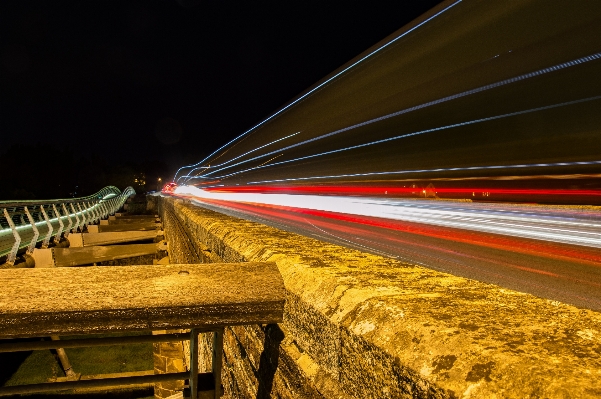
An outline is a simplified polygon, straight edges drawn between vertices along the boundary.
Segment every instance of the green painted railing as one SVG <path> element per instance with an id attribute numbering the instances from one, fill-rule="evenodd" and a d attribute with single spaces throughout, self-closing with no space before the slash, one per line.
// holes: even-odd
<path id="1" fill-rule="evenodd" d="M 88 224 L 93 223 L 114 213 L 119 210 L 130 196 L 135 195 L 135 190 L 131 187 L 127 187 L 122 193 L 117 187 L 107 186 L 95 194 L 86 197 L 48 200 L 30 200 L 0 201 L 0 257 L 6 257 L 6 264 L 13 266 L 18 250 L 26 247 L 28 254 L 32 252 L 38 242 L 42 242 L 42 247 L 47 247 L 52 239 L 58 243 L 62 237 L 82 229 Z"/>

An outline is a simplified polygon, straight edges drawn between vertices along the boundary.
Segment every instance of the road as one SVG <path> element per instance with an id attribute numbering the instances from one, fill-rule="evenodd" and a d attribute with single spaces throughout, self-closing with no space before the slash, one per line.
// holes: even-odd
<path id="1" fill-rule="evenodd" d="M 363 215 L 279 205 L 273 200 L 266 204 L 197 197 L 192 201 L 199 206 L 321 240 L 419 265 L 458 276 L 465 277 L 580 307 L 601 311 L 601 213 L 596 209 L 509 204 L 473 203 L 429 200 L 388 200 L 384 202 L 380 199 L 352 198 L 353 201 L 365 201 L 387 208 L 388 218 Z M 400 220 L 398 214 L 406 215 L 405 220 Z"/>

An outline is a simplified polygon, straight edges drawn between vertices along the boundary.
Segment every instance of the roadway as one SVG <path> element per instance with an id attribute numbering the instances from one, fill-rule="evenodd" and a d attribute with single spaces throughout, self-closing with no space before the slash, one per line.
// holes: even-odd
<path id="1" fill-rule="evenodd" d="M 376 254 L 395 258 L 401 261 L 472 279 L 580 307 L 601 311 L 601 215 L 596 208 L 561 207 L 490 203 L 478 203 L 424 200 L 329 197 L 340 204 L 338 209 L 310 209 L 303 207 L 282 205 L 282 201 L 271 199 L 263 203 L 209 198 L 189 197 L 199 206 L 328 242 Z M 365 212 L 353 210 L 344 206 L 345 202 L 359 203 Z M 380 209 L 388 217 L 376 217 L 369 207 Z M 302 196 L 293 196 L 290 205 L 297 204 Z M 320 196 L 317 200 L 323 203 L 328 197 Z"/>

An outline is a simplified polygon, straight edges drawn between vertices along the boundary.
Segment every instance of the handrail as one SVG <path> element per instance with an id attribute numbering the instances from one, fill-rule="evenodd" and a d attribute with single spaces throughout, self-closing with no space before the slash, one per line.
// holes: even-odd
<path id="1" fill-rule="evenodd" d="M 30 200 L 0 201 L 0 257 L 7 256 L 5 265 L 9 267 L 14 264 L 18 250 L 28 246 L 28 253 L 32 253 L 37 243 L 41 241 L 43 249 L 49 245 L 50 240 L 54 237 L 54 242 L 58 243 L 63 235 L 68 236 L 69 232 L 81 231 L 87 225 L 113 214 L 120 209 L 130 196 L 135 195 L 135 190 L 131 187 L 127 187 L 122 193 L 117 187 L 109 186 L 90 196 L 76 198 L 45 200 Z"/>

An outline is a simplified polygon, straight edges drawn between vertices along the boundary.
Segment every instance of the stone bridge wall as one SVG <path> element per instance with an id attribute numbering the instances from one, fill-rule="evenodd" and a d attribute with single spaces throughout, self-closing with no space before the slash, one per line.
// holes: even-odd
<path id="1" fill-rule="evenodd" d="M 233 398 L 474 398 L 522 398 L 526 397 L 565 398 L 599 397 L 601 393 L 601 316 L 597 313 L 439 272 L 388 258 L 364 253 L 207 210 L 183 200 L 162 197 L 159 204 L 173 263 L 198 262 L 276 261 L 285 281 L 287 294 L 284 322 L 279 325 L 237 327 L 226 330 L 223 379 L 226 397 Z M 200 351 L 210 360 L 208 338 Z"/>

